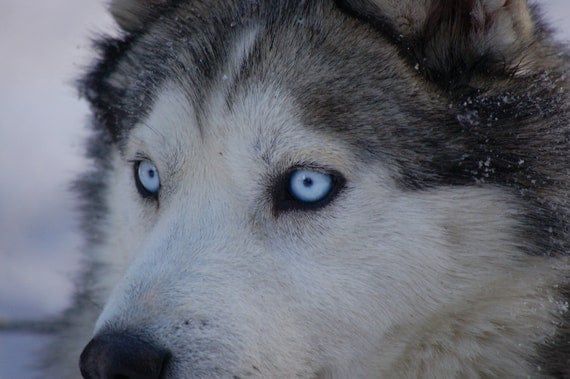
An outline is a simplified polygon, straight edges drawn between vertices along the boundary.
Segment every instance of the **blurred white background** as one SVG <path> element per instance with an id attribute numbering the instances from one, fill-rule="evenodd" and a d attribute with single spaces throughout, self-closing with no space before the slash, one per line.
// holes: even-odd
<path id="1" fill-rule="evenodd" d="M 90 39 L 102 33 L 112 33 L 116 31 L 114 23 L 105 12 L 106 0 L 0 0 L 0 321 L 11 319 L 37 319 L 55 315 L 66 306 L 72 289 L 71 278 L 79 266 L 81 241 L 77 226 L 77 216 L 73 210 L 73 196 L 68 190 L 69 182 L 88 165 L 82 156 L 88 110 L 84 101 L 78 98 L 73 82 L 91 59 Z M 33 377 L 30 367 L 46 337 L 19 333 L 0 332 L 0 379 L 24 379 Z M 548 18 L 558 30 L 558 39 L 570 40 L 570 0 L 542 0 Z"/>
<path id="2" fill-rule="evenodd" d="M 87 165 L 82 155 L 88 109 L 86 103 L 78 98 L 73 82 L 92 57 L 90 39 L 104 32 L 115 32 L 115 26 L 105 11 L 105 0 L 0 0 L 0 321 L 10 319 L 37 319 L 57 314 L 67 304 L 72 288 L 70 279 L 78 267 L 80 239 L 77 228 L 77 218 L 73 211 L 73 197 L 68 189 L 71 181 Z M 32 378 L 32 372 L 25 367 L 33 363 L 43 339 L 35 335 L 0 332 L 0 379 Z"/>

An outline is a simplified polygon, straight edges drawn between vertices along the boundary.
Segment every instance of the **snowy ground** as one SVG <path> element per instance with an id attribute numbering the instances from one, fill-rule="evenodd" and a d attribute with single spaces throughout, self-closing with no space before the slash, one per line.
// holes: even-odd
<path id="1" fill-rule="evenodd" d="M 66 305 L 71 291 L 70 277 L 78 266 L 80 240 L 72 207 L 73 196 L 67 190 L 68 182 L 87 165 L 81 156 L 87 110 L 86 104 L 78 99 L 71 84 L 90 57 L 89 38 L 99 33 L 113 31 L 114 25 L 104 11 L 104 5 L 109 0 L 0 0 L 0 176 L 0 313 L 0 320 L 41 318 L 56 314 Z M 0 333 L 0 379 L 31 378 L 31 370 L 25 367 L 32 363 L 45 337 L 15 333 Z M 570 39 L 570 2 L 566 0 L 541 0 L 545 4 L 548 17 L 560 31 L 560 39 Z"/>

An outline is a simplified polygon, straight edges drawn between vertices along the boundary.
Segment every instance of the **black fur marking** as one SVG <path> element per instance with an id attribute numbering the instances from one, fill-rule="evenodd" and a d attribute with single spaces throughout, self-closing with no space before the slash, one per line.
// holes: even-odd
<path id="1" fill-rule="evenodd" d="M 130 36 L 123 39 L 104 39 L 96 43 L 96 48 L 100 53 L 100 58 L 98 62 L 88 74 L 83 79 L 80 83 L 80 92 L 90 103 L 93 108 L 93 112 L 96 118 L 96 128 L 101 128 L 108 131 L 114 142 L 117 142 L 121 133 L 121 128 L 123 121 L 127 116 L 124 110 L 118 106 L 123 101 L 122 98 L 123 93 L 117 93 L 105 80 L 116 70 L 119 63 L 124 57 L 137 38 Z"/>

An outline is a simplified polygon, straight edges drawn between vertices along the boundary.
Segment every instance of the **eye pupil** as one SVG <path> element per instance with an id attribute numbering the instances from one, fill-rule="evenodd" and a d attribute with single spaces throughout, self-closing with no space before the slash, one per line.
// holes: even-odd
<path id="1" fill-rule="evenodd" d="M 303 180 L 303 185 L 308 188 L 312 186 L 313 184 L 313 180 L 311 178 L 305 177 Z"/>

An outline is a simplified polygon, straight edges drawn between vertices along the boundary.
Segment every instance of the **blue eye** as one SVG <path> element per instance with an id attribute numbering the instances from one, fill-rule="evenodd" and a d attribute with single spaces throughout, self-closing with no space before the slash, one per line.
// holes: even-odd
<path id="1" fill-rule="evenodd" d="M 345 186 L 346 180 L 339 172 L 299 167 L 295 167 L 278 177 L 271 189 L 273 204 L 273 214 L 276 216 L 283 212 L 296 210 L 301 211 L 316 211 L 330 204 Z"/>
<path id="2" fill-rule="evenodd" d="M 147 160 L 139 161 L 135 164 L 135 179 L 137 188 L 141 196 L 148 198 L 149 197 L 157 198 L 160 187 L 160 180 L 158 170 L 154 164 Z"/>
<path id="3" fill-rule="evenodd" d="M 312 204 L 324 200 L 332 192 L 334 185 L 334 181 L 332 175 L 316 171 L 304 169 L 300 169 L 292 172 L 289 179 L 289 190 L 292 197 L 299 202 Z"/>

